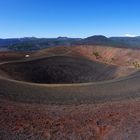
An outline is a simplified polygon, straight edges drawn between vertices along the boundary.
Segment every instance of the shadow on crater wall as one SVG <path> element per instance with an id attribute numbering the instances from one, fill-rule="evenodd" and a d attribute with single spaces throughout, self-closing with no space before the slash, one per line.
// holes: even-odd
<path id="1" fill-rule="evenodd" d="M 92 82 L 113 79 L 115 78 L 115 73 L 117 69 L 117 67 L 108 65 L 102 63 L 91 61 L 87 59 L 77 57 L 59 56 L 54 56 L 56 57 L 52 57 L 35 60 L 31 61 L 16 63 L 12 63 L 1 65 L 0 68 L 3 71 L 9 76 L 13 79 L 21 81 L 23 81 L 35 83 L 61 84 L 80 83 Z"/>

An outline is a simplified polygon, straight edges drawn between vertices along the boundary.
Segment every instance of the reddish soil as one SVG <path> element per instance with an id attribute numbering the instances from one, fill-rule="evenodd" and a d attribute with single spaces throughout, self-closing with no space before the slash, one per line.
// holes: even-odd
<path id="1" fill-rule="evenodd" d="M 138 99 L 136 100 L 132 100 L 125 102 L 118 102 L 102 104 L 98 104 L 94 105 L 95 104 L 71 105 L 65 105 L 61 106 L 53 105 L 29 104 L 18 103 L 6 100 L 0 100 L 0 140 L 14 140 L 18 139 L 22 140 L 26 139 L 37 140 L 63 140 L 61 139 L 68 140 L 139 140 L 140 138 L 139 131 L 140 133 L 140 103 Z"/>
<path id="2" fill-rule="evenodd" d="M 31 104 L 16 102 L 7 99 L 5 95 L 2 100 L 2 94 L 9 89 L 3 89 L 3 86 L 8 87 L 9 85 L 10 97 L 11 95 L 11 90 L 15 91 L 18 89 L 18 85 L 13 85 L 11 86 L 9 82 L 6 83 L 1 83 L 0 87 L 1 91 L 0 96 L 0 140 L 65 140 L 140 140 L 140 100 L 139 98 L 124 100 L 118 102 L 112 101 L 111 103 L 110 97 L 104 105 L 103 103 L 97 104 L 83 104 L 79 105 L 73 104 L 69 105 L 45 104 L 29 103 Z M 65 47 L 47 49 L 36 52 L 30 54 L 30 58 L 43 57 L 55 55 L 62 55 L 83 56 L 92 60 L 108 63 L 114 65 L 123 66 L 122 70 L 126 74 L 127 67 L 132 67 L 135 60 L 139 62 L 140 58 L 140 51 L 136 50 L 116 48 L 104 47 L 104 48 L 89 46 L 77 46 L 65 49 Z M 0 55 L 0 62 L 6 61 L 15 60 L 25 59 L 25 53 L 20 53 L 2 52 Z M 137 94 L 139 94 L 139 88 L 135 88 L 135 83 L 139 87 L 139 79 L 132 79 L 134 91 L 136 90 Z M 96 57 L 93 53 L 98 52 L 101 57 Z M 22 94 L 19 92 L 21 94 L 14 94 L 15 98 Z M 117 89 L 122 88 L 124 84 L 120 87 L 114 87 Z M 30 88 L 28 91 L 34 94 Z M 125 89 L 130 86 L 124 86 Z M 37 90 L 34 86 L 32 89 Z M 113 88 L 109 87 L 109 90 Z M 130 85 L 128 80 L 127 83 Z M 16 87 L 16 90 L 13 88 Z M 41 92 L 43 91 L 41 88 Z M 113 91 L 109 92 L 113 93 Z"/>
<path id="3" fill-rule="evenodd" d="M 57 55 L 61 55 L 80 56 L 84 57 L 89 58 L 92 60 L 110 64 L 119 66 L 123 66 L 134 67 L 133 63 L 136 62 L 140 64 L 140 49 L 134 49 L 120 48 L 116 48 L 105 46 L 81 46 L 65 47 L 61 46 L 63 47 L 59 47 L 49 48 L 45 49 L 34 52 L 0 52 L 0 62 L 5 61 L 18 60 L 25 59 L 25 55 L 28 54 L 31 56 L 28 58 L 27 59 L 39 57 L 53 56 Z M 94 53 L 98 53 L 99 55 L 100 56 L 96 56 Z"/>
<path id="4" fill-rule="evenodd" d="M 48 48 L 48 49 L 41 50 L 33 54 L 32 53 L 32 57 L 39 57 L 49 55 L 47 56 L 57 55 L 61 55 L 80 56 L 88 58 L 95 61 L 95 60 L 98 61 L 109 64 L 120 66 L 126 66 L 131 68 L 134 67 L 133 63 L 136 62 L 140 65 L 140 49 L 136 49 L 122 48 L 117 48 L 106 46 L 97 46 L 81 45 L 81 46 L 63 47 Z M 99 56 L 94 55 L 96 54 L 97 52 Z"/>
<path id="5" fill-rule="evenodd" d="M 122 66 L 126 66 L 130 67 L 133 66 L 133 62 L 138 61 L 136 62 L 140 63 L 140 49 L 137 49 L 133 50 L 135 49 L 118 48 L 109 47 L 103 46 L 75 46 L 71 48 L 73 53 L 77 53 L 83 56 L 90 58 L 92 60 L 101 61 L 101 62 L 115 65 Z M 94 55 L 94 53 L 98 53 L 99 56 Z"/>
<path id="6" fill-rule="evenodd" d="M 27 53 L 17 52 L 0 52 L 0 62 L 6 61 L 19 60 L 25 58 L 25 54 Z"/>

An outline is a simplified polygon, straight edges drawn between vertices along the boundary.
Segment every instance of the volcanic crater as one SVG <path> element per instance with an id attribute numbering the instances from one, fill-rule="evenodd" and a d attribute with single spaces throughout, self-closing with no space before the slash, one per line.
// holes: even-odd
<path id="1" fill-rule="evenodd" d="M 92 61 L 88 59 L 80 57 L 60 56 L 51 56 L 53 57 L 42 58 L 28 61 L 8 63 L 4 64 L 0 66 L 0 70 L 5 73 L 6 76 L 11 78 L 12 79 L 20 81 L 43 84 L 64 84 L 79 83 L 83 83 L 101 81 L 117 78 L 116 71 L 119 69 L 115 66 L 114 66 L 106 64 L 100 62 Z"/>

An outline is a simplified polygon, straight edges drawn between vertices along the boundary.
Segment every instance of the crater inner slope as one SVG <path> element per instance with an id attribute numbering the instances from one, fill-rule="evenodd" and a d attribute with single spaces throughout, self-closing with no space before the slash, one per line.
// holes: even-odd
<path id="1" fill-rule="evenodd" d="M 54 57 L 50 57 L 38 59 L 30 61 L 22 62 L 10 63 L 4 64 L 0 66 L 0 70 L 4 72 L 9 77 L 16 80 L 29 82 L 36 83 L 56 84 L 61 84 L 78 83 L 82 83 L 100 81 L 112 79 L 117 78 L 116 71 L 119 69 L 115 66 L 109 65 L 94 61 L 89 60 L 84 58 L 77 57 L 63 56 L 52 56 Z"/>

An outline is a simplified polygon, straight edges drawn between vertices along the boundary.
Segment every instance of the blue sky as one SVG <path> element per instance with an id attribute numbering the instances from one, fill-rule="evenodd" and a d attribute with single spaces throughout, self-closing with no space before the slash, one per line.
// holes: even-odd
<path id="1" fill-rule="evenodd" d="M 59 36 L 80 37 L 85 37 L 93 35 L 101 35 L 112 36 L 135 35 L 140 35 L 140 0 L 0 0 L 0 38 L 8 38 L 33 36 L 38 37 L 55 37 Z"/>

